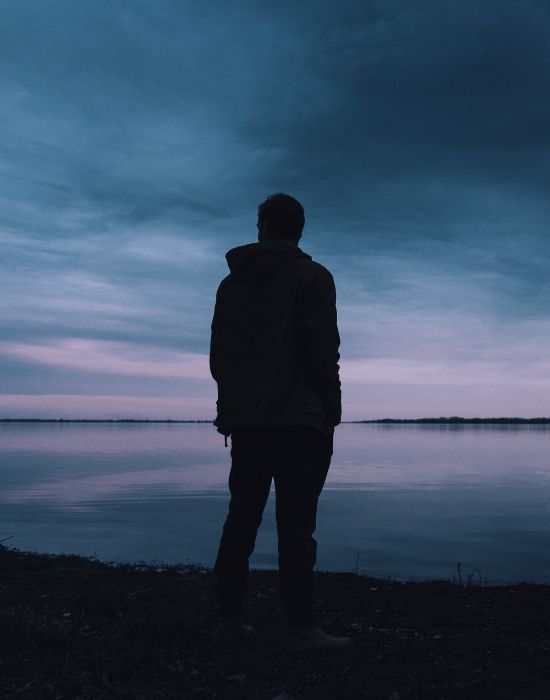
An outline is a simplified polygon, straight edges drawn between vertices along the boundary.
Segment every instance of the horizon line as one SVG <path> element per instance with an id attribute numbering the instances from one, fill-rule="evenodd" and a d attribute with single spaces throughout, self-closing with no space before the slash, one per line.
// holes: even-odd
<path id="1" fill-rule="evenodd" d="M 344 420 L 340 424 L 390 423 L 550 423 L 550 417 L 468 417 L 455 416 L 445 417 L 402 418 L 387 418 Z M 26 422 L 67 423 L 160 423 L 193 424 L 214 424 L 214 419 L 158 419 L 136 418 L 41 418 L 19 417 L 13 418 L 5 417 L 0 419 L 0 423 Z"/>

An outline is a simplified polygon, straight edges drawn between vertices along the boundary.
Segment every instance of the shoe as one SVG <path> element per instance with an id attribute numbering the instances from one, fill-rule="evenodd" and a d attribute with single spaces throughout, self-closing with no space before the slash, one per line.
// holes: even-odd
<path id="1" fill-rule="evenodd" d="M 306 625 L 294 626 L 288 628 L 287 639 L 287 648 L 289 652 L 293 653 L 318 650 L 337 651 L 351 648 L 353 645 L 353 640 L 349 637 L 338 637 L 327 634 L 317 625 L 310 624 Z"/>
<path id="2" fill-rule="evenodd" d="M 246 624 L 239 618 L 220 618 L 216 624 L 213 631 L 213 639 L 216 643 L 223 644 L 230 644 L 250 641 L 256 638 L 256 629 L 251 625 Z"/>

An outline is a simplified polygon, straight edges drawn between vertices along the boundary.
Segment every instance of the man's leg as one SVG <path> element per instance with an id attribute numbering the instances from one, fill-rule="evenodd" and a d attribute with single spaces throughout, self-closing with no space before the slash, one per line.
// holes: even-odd
<path id="1" fill-rule="evenodd" d="M 313 536 L 316 526 L 317 503 L 326 479 L 332 454 L 332 438 L 313 428 L 303 427 L 281 428 L 277 453 L 278 463 L 274 468 L 274 475 L 276 491 L 276 509 L 279 550 L 279 570 L 281 594 L 286 609 L 289 625 L 305 625 L 313 622 L 313 570 L 316 560 L 317 543 Z"/>
<path id="2" fill-rule="evenodd" d="M 219 616 L 227 618 L 238 616 L 241 612 L 244 600 L 249 567 L 248 560 L 254 549 L 257 533 L 268 496 L 272 478 L 269 461 L 263 457 L 266 445 L 262 429 L 243 429 L 233 431 L 231 453 L 232 463 L 229 479 L 230 500 L 229 511 L 224 526 L 216 562 L 214 567 L 215 587 Z"/>

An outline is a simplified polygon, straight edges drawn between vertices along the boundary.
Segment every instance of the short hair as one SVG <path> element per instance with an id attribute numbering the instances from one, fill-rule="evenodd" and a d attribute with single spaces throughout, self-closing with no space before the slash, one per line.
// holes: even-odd
<path id="1" fill-rule="evenodd" d="M 304 208 L 300 202 L 291 196 L 283 193 L 279 193 L 268 196 L 265 201 L 258 206 L 258 227 L 265 225 L 269 235 L 275 237 L 298 242 L 301 236 L 305 222 Z"/>

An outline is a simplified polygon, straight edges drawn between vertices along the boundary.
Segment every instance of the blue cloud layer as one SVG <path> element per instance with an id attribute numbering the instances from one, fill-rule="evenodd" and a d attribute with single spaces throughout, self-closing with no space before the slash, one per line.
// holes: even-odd
<path id="1" fill-rule="evenodd" d="M 44 347 L 73 337 L 206 355 L 215 286 L 226 273 L 223 255 L 228 248 L 255 239 L 255 206 L 271 191 L 289 191 L 305 203 L 307 222 L 302 247 L 334 271 L 339 293 L 343 364 L 364 360 L 373 377 L 355 381 L 348 373 L 349 417 L 402 411 L 402 402 L 385 364 L 373 368 L 371 361 L 423 362 L 439 384 L 414 389 L 410 412 L 441 413 L 448 381 L 457 396 L 456 374 L 465 373 L 463 413 L 476 413 L 476 394 L 465 378 L 475 365 L 486 412 L 502 406 L 498 378 L 510 377 L 521 412 L 540 413 L 545 402 L 521 372 L 527 365 L 546 387 L 550 323 L 550 243 L 547 235 L 550 137 L 548 4 L 532 0 L 519 4 L 492 2 L 320 2 L 288 3 L 71 2 L 41 3 L 23 0 L 2 5 L 0 60 L 0 221 L 2 290 L 1 339 L 5 350 L 1 387 L 5 395 L 71 393 L 112 393 L 114 380 L 90 369 L 59 368 L 8 353 L 6 342 Z M 121 377 L 115 382 L 122 395 L 152 395 L 152 378 Z M 159 394 L 192 391 L 182 378 L 157 384 Z M 204 382 L 205 398 L 213 389 Z"/>

